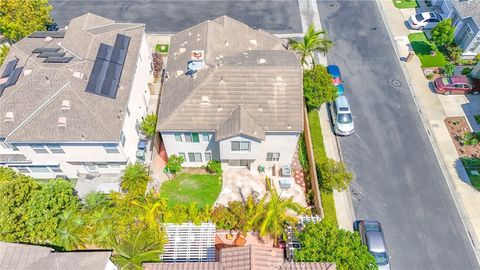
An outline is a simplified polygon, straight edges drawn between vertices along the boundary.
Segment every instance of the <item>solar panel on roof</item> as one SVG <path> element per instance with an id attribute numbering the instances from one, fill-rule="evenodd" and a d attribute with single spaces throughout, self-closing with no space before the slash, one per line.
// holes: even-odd
<path id="1" fill-rule="evenodd" d="M 64 37 L 66 32 L 65 30 L 60 30 L 62 31 L 37 31 L 33 33 L 28 37 L 31 38 L 44 38 L 48 37 L 57 38 L 62 38 Z"/>
<path id="2" fill-rule="evenodd" d="M 123 65 L 125 60 L 130 40 L 130 37 L 124 36 L 126 35 L 117 34 L 116 40 L 114 45 L 112 54 L 111 59 L 110 61 L 118 64 Z"/>
<path id="3" fill-rule="evenodd" d="M 104 82 L 106 75 L 108 67 L 109 62 L 97 58 L 94 63 L 90 77 L 88 83 L 87 82 L 86 92 L 88 92 L 100 95 L 101 93 L 102 86 Z"/>
<path id="4" fill-rule="evenodd" d="M 10 86 L 15 85 L 23 69 L 23 67 L 19 67 L 19 68 L 14 69 L 10 75 L 7 82 L 6 81 L 5 88 Z"/>
<path id="5" fill-rule="evenodd" d="M 73 58 L 74 57 L 48 57 L 42 62 L 47 63 L 66 63 L 70 62 Z"/>
<path id="6" fill-rule="evenodd" d="M 108 67 L 102 87 L 100 93 L 104 96 L 110 97 L 111 98 L 115 98 L 121 75 L 122 69 L 123 69 L 122 65 L 110 62 L 108 66 Z"/>
<path id="7" fill-rule="evenodd" d="M 85 91 L 114 99 L 116 96 L 127 52 L 130 41 L 130 37 L 124 36 L 126 35 L 117 34 L 116 40 L 113 48 L 106 44 L 101 43 L 98 50 L 95 62 L 94 63 L 87 86 Z"/>
<path id="8" fill-rule="evenodd" d="M 3 72 L 1 78 L 4 78 L 9 76 L 10 74 L 15 68 L 19 60 L 20 59 L 16 58 L 15 59 L 8 62 L 6 67 Z"/>
<path id="9" fill-rule="evenodd" d="M 44 52 L 37 55 L 38 58 L 42 58 L 55 57 L 61 57 L 65 56 L 66 53 L 64 51 L 61 51 L 57 52 Z"/>
<path id="10" fill-rule="evenodd" d="M 101 43 L 99 47 L 99 49 L 97 53 L 97 58 L 102 59 L 107 61 L 111 61 L 110 60 L 112 54 L 113 48 L 110 46 L 106 44 Z"/>
<path id="11" fill-rule="evenodd" d="M 53 52 L 57 52 L 61 49 L 58 47 L 40 47 L 42 48 L 37 48 L 32 51 L 32 53 L 36 53 Z"/>

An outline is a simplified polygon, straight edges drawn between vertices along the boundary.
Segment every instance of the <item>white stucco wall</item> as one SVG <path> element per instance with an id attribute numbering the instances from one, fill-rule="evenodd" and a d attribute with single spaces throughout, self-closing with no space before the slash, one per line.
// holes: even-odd
<path id="1" fill-rule="evenodd" d="M 196 143 L 192 142 L 186 142 L 185 139 L 184 132 L 180 132 L 182 137 L 182 142 L 177 142 L 174 137 L 175 132 L 161 132 L 162 139 L 164 143 L 166 150 L 168 156 L 175 154 L 175 155 L 179 155 L 179 153 L 185 153 L 186 157 L 186 160 L 183 164 L 184 167 L 198 167 L 206 164 L 205 159 L 205 152 L 212 152 L 212 159 L 216 160 L 220 159 L 219 151 L 217 142 L 215 142 L 215 137 L 213 132 L 198 132 L 199 136 L 200 142 Z M 188 157 L 188 152 L 193 153 L 202 153 L 202 162 L 189 162 Z M 204 141 L 203 138 L 202 133 L 210 134 L 210 138 L 211 137 L 209 141 Z"/>
<path id="2" fill-rule="evenodd" d="M 26 156 L 31 162 L 31 163 L 24 165 L 51 166 L 59 166 L 63 172 L 39 173 L 29 173 L 28 175 L 37 178 L 51 178 L 57 175 L 65 175 L 71 178 L 76 178 L 78 173 L 89 173 L 82 163 L 89 162 L 104 163 L 113 162 L 126 163 L 127 159 L 122 149 L 118 147 L 119 153 L 107 153 L 102 144 L 95 143 L 97 144 L 81 143 L 75 144 L 61 144 L 60 145 L 65 153 L 61 154 L 51 153 L 46 146 L 45 148 L 50 153 L 36 153 L 29 144 L 15 144 L 18 150 L 11 153 L 20 153 Z M 98 168 L 98 172 L 103 173 L 118 173 L 124 169 L 125 165 L 118 166 L 105 168 Z"/>
<path id="3" fill-rule="evenodd" d="M 229 159 L 236 160 L 240 159 L 249 160 L 254 160 L 251 166 L 251 170 L 256 170 L 260 164 L 269 169 L 275 164 L 282 166 L 291 162 L 294 154 L 299 136 L 299 132 L 279 133 L 271 133 L 267 134 L 265 140 L 261 141 L 244 136 L 240 136 L 228 139 L 217 143 L 213 134 L 211 140 L 207 142 L 203 141 L 200 133 L 200 143 L 192 143 L 186 142 L 182 132 L 182 143 L 175 140 L 174 132 L 162 132 L 161 134 L 168 155 L 186 153 L 187 161 L 182 165 L 186 167 L 197 167 L 207 164 L 204 160 L 204 153 L 208 151 L 212 153 L 213 159 L 222 161 L 222 166 L 226 167 Z M 251 141 L 250 151 L 231 151 L 231 141 Z M 188 162 L 188 152 L 198 153 L 202 153 L 202 162 Z M 279 161 L 266 161 L 268 152 L 276 153 L 280 153 L 280 157 Z"/>
<path id="4" fill-rule="evenodd" d="M 145 34 L 142 39 L 139 56 L 138 56 L 136 69 L 128 104 L 128 109 L 125 113 L 125 119 L 122 131 L 125 137 L 125 146 L 120 145 L 124 150 L 129 162 L 134 163 L 136 160 L 137 145 L 139 141 L 139 137 L 140 133 L 135 130 L 136 122 L 141 123 L 142 119 L 146 115 L 148 104 L 150 100 L 150 94 L 147 83 L 150 75 L 151 75 L 151 57 L 146 40 Z"/>

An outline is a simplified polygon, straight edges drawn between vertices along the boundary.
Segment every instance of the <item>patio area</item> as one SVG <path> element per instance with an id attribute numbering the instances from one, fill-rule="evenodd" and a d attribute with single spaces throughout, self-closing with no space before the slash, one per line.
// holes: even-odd
<path id="1" fill-rule="evenodd" d="M 105 193 L 109 193 L 113 191 L 120 191 L 121 174 L 81 174 L 78 176 L 78 180 L 75 186 L 75 190 L 76 190 L 79 197 L 81 198 L 85 197 L 88 193 L 93 192 L 100 191 Z"/>
<path id="2" fill-rule="evenodd" d="M 248 196 L 252 195 L 254 198 L 258 199 L 262 197 L 266 194 L 266 189 L 265 174 L 262 173 L 252 172 L 245 168 L 231 168 L 224 170 L 222 177 L 223 179 L 222 190 L 214 205 L 227 205 L 231 201 L 244 201 Z"/>

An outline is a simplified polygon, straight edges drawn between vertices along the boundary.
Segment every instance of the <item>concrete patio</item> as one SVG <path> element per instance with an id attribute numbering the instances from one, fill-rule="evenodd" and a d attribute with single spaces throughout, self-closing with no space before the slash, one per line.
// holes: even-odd
<path id="1" fill-rule="evenodd" d="M 85 197 L 88 193 L 93 192 L 100 191 L 106 193 L 114 191 L 120 191 L 121 174 L 80 174 L 77 182 L 75 186 L 75 190 L 76 190 L 79 197 L 81 198 Z"/>
<path id="2" fill-rule="evenodd" d="M 251 195 L 255 198 L 258 199 L 262 197 L 266 194 L 266 188 L 265 175 L 263 174 L 250 172 L 247 168 L 233 168 L 224 170 L 222 175 L 223 181 L 221 193 L 215 203 L 215 205 L 227 205 L 231 201 L 244 201 L 247 197 Z"/>

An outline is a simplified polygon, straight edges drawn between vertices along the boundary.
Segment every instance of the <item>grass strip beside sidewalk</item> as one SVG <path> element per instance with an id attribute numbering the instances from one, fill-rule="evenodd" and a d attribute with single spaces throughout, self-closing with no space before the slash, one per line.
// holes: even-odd
<path id="1" fill-rule="evenodd" d="M 308 113 L 309 126 L 310 130 L 316 167 L 319 168 L 319 165 L 327 159 L 326 151 L 325 150 L 319 116 L 317 110 L 314 110 Z M 333 224 L 338 225 L 336 213 L 332 191 L 325 191 L 321 189 L 321 194 L 322 206 L 324 213 L 324 218 Z M 317 168 L 317 174 L 320 180 L 321 176 L 321 172 Z"/>

